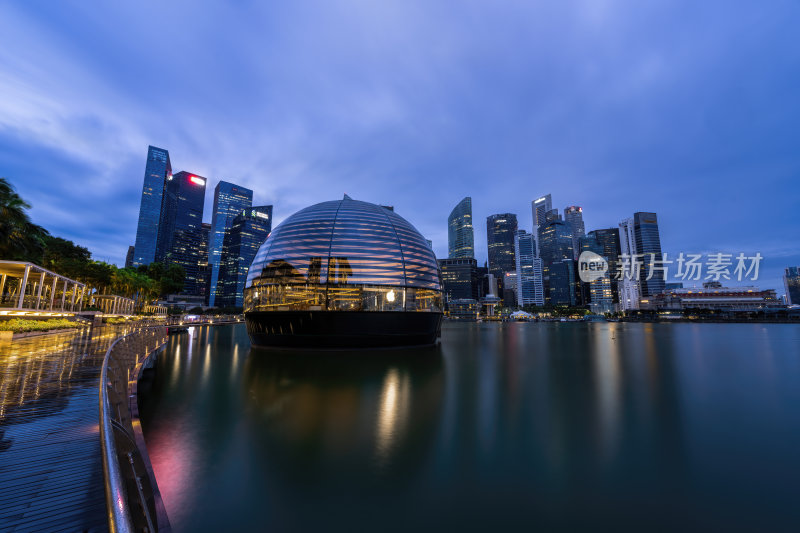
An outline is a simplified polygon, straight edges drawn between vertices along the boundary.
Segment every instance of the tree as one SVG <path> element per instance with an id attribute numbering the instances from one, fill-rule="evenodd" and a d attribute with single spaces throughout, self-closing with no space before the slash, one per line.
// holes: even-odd
<path id="1" fill-rule="evenodd" d="M 161 295 L 171 294 L 180 292 L 184 288 L 185 270 L 181 265 L 172 264 L 167 267 L 163 275 L 160 279 L 161 289 Z"/>
<path id="2" fill-rule="evenodd" d="M 44 228 L 32 223 L 27 211 L 31 206 L 18 195 L 11 184 L 4 178 L 0 178 L 0 259 L 29 261 L 38 262 L 44 248 L 43 240 L 48 234 Z"/>
<path id="3" fill-rule="evenodd" d="M 91 253 L 87 248 L 77 245 L 73 242 L 62 238 L 48 235 L 44 240 L 44 249 L 41 261 L 42 266 L 60 274 L 76 279 L 80 277 L 86 270 L 87 265 L 91 262 Z"/>

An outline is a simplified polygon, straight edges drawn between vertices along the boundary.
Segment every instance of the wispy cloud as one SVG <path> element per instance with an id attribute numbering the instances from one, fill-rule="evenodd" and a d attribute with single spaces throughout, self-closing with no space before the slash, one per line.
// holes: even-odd
<path id="1" fill-rule="evenodd" d="M 89 246 L 99 256 L 121 261 L 134 233 L 147 144 L 169 148 L 175 170 L 187 169 L 210 177 L 210 190 L 220 178 L 253 187 L 257 203 L 273 203 L 278 221 L 307 204 L 348 194 L 394 206 L 432 240 L 439 255 L 446 253 L 446 216 L 460 197 L 472 195 L 479 260 L 485 259 L 485 216 L 497 212 L 516 212 L 523 227 L 530 227 L 530 199 L 550 191 L 557 206 L 583 205 L 587 229 L 612 226 L 637 209 L 658 211 L 665 249 L 757 248 L 768 241 L 771 255 L 789 261 L 797 249 L 800 155 L 795 144 L 799 115 L 800 55 L 794 38 L 800 7 L 788 0 L 764 6 L 743 2 L 625 2 L 614 0 L 462 2 L 366 2 L 335 2 L 193 4 L 186 2 L 109 5 L 83 2 L 4 4 L 0 8 L 0 168 L 34 204 L 35 219 L 52 230 Z"/>

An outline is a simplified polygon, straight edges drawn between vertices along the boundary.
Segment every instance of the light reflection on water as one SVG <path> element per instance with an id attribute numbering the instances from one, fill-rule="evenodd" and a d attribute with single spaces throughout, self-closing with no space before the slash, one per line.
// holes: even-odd
<path id="1" fill-rule="evenodd" d="M 271 352 L 251 349 L 243 327 L 199 328 L 195 335 L 175 336 L 140 390 L 142 420 L 149 451 L 172 524 L 176 531 L 209 531 L 226 529 L 325 530 L 418 530 L 511 528 L 594 529 L 599 523 L 618 530 L 784 528 L 800 519 L 792 501 L 799 495 L 793 473 L 800 469 L 800 416 L 796 407 L 800 398 L 800 328 L 791 325 L 731 324 L 519 324 L 444 324 L 442 345 L 432 349 L 344 353 Z"/>

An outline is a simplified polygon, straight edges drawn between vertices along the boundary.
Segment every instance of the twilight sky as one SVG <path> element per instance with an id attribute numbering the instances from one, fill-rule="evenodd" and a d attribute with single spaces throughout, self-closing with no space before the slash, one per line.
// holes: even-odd
<path id="1" fill-rule="evenodd" d="M 213 188 L 221 178 L 253 188 L 256 204 L 273 204 L 277 221 L 310 204 L 348 194 L 357 199 L 392 205 L 432 241 L 438 257 L 447 255 L 446 217 L 461 197 L 473 196 L 477 260 L 486 260 L 486 215 L 501 212 L 517 213 L 521 227 L 531 230 L 530 199 L 551 192 L 555 206 L 582 205 L 587 230 L 613 226 L 636 210 L 658 212 L 663 249 L 668 252 L 761 252 L 765 259 L 758 285 L 784 292 L 780 277 L 785 266 L 800 265 L 800 40 L 800 6 L 797 2 L 584 0 L 580 1 L 297 1 L 277 3 L 239 1 L 216 5 L 183 1 L 114 3 L 32 1 L 0 4 L 0 170 L 33 205 L 32 217 L 52 232 L 90 248 L 96 258 L 121 264 L 134 239 L 148 143 L 169 149 L 174 171 L 187 170 L 209 178 L 205 218 L 209 222 Z"/>

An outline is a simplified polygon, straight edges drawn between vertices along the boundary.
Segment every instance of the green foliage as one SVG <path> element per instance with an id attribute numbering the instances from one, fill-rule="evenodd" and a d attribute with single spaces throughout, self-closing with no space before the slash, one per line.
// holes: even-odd
<path id="1" fill-rule="evenodd" d="M 161 294 L 164 295 L 182 292 L 185 278 L 185 269 L 179 265 L 172 264 L 167 267 L 163 275 L 160 279 L 161 287 Z"/>
<path id="2" fill-rule="evenodd" d="M 74 328 L 78 326 L 76 322 L 65 319 L 35 320 L 31 320 L 14 318 L 9 320 L 0 321 L 0 331 L 12 331 L 16 333 L 38 331 L 46 331 L 56 329 Z"/>
<path id="3" fill-rule="evenodd" d="M 4 178 L 0 178 L 0 259 L 37 262 L 41 259 L 44 246 L 43 241 L 48 234 L 44 228 L 32 223 L 27 212 L 31 206 L 20 197 L 8 181 Z"/>

